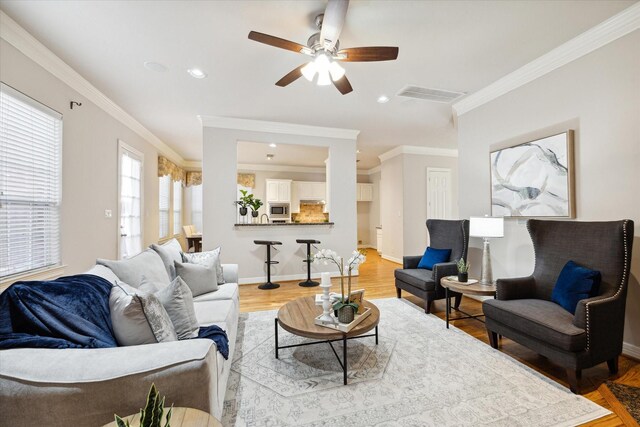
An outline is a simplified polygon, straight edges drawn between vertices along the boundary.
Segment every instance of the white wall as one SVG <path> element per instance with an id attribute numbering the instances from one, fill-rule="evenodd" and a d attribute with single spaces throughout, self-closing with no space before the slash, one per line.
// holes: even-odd
<path id="1" fill-rule="evenodd" d="M 381 173 L 377 172 L 370 175 L 369 179 L 373 186 L 373 200 L 370 204 L 369 211 L 369 241 L 371 246 L 376 247 L 377 243 L 377 234 L 376 227 L 381 226 L 381 214 L 380 208 L 381 204 L 380 193 L 380 185 Z"/>
<path id="2" fill-rule="evenodd" d="M 117 209 L 118 138 L 144 153 L 144 197 L 143 244 L 148 245 L 158 240 L 158 207 L 157 150 L 137 134 L 89 101 L 20 52 L 4 40 L 0 40 L 0 77 L 3 82 L 63 114 L 63 151 L 61 225 L 62 263 L 67 266 L 65 274 L 81 273 L 93 265 L 97 257 L 113 259 L 117 258 L 117 241 L 119 233 Z M 69 110 L 70 100 L 81 102 L 82 106 Z M 112 209 L 113 218 L 104 218 L 104 209 Z"/>
<path id="3" fill-rule="evenodd" d="M 303 246 L 295 242 L 295 238 L 315 238 L 322 241 L 322 247 L 330 248 L 347 257 L 356 247 L 357 241 L 356 201 L 356 140 L 282 134 L 214 128 L 205 126 L 203 132 L 203 207 L 204 211 L 203 232 L 203 246 L 205 250 L 221 245 L 223 262 L 239 263 L 241 282 L 253 282 L 265 279 L 265 247 L 253 244 L 254 239 L 282 241 L 283 245 L 278 247 L 276 258 L 281 263 L 273 267 L 272 274 L 281 279 L 301 277 L 306 270 L 302 261 L 305 252 Z M 329 164 L 327 169 L 330 203 L 331 220 L 335 222 L 335 226 L 286 226 L 234 227 L 236 212 L 234 203 L 236 190 L 237 156 L 236 144 L 238 140 L 259 142 L 266 141 L 282 144 L 312 145 L 329 147 Z M 315 271 L 336 271 L 329 266 L 314 266 Z"/>
<path id="4" fill-rule="evenodd" d="M 635 221 L 635 253 L 631 265 L 632 274 L 627 300 L 625 334 L 626 349 L 634 348 L 636 357 L 640 356 L 640 288 L 638 281 L 640 275 L 640 198 L 637 193 L 640 180 L 640 69 L 640 31 L 636 31 L 495 100 L 459 117 L 460 203 L 460 215 L 465 217 L 490 213 L 490 181 L 489 154 L 491 146 L 503 142 L 517 143 L 527 141 L 569 129 L 576 129 L 576 148 L 575 152 L 577 220 L 613 220 L 627 218 Z M 534 255 L 524 221 L 507 220 L 505 226 L 505 238 L 492 241 L 492 253 L 494 277 L 511 277 L 531 274 L 533 267 Z M 481 242 L 471 238 L 470 261 L 473 269 L 472 274 L 478 274 L 477 268 L 480 264 Z"/>
<path id="5" fill-rule="evenodd" d="M 400 262 L 401 262 L 403 254 L 403 193 L 404 189 L 402 156 L 396 156 L 381 163 L 381 175 L 380 186 L 381 204 L 380 213 L 383 230 L 383 257 Z"/>

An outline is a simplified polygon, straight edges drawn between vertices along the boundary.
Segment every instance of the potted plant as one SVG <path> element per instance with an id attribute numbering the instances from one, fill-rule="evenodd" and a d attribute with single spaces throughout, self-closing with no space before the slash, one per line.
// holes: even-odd
<path id="1" fill-rule="evenodd" d="M 329 249 L 320 249 L 314 256 L 314 262 L 322 262 L 326 265 L 333 262 L 338 268 L 340 273 L 341 287 L 341 298 L 333 305 L 333 309 L 337 314 L 338 320 L 342 323 L 350 323 L 354 320 L 355 314 L 358 310 L 359 306 L 350 300 L 351 290 L 351 279 L 352 271 L 366 260 L 364 253 L 358 250 L 354 250 L 347 262 L 348 281 L 347 292 L 345 296 L 344 277 L 344 273 L 345 267 L 343 258 L 339 256 L 336 252 Z"/>
<path id="2" fill-rule="evenodd" d="M 251 203 L 253 200 L 253 194 L 248 194 L 248 190 L 239 190 L 242 195 L 238 201 L 236 203 L 239 207 L 239 212 L 242 217 L 246 216 L 248 212 L 248 207 Z"/>
<path id="3" fill-rule="evenodd" d="M 165 397 L 161 397 L 154 384 L 152 384 L 148 394 L 145 408 L 140 410 L 140 417 L 139 426 L 158 427 L 169 427 L 173 406 L 166 412 L 165 421 L 162 425 L 162 419 L 164 408 Z M 128 420 L 126 421 L 117 415 L 115 415 L 115 422 L 118 427 L 132 427 Z"/>
<path id="4" fill-rule="evenodd" d="M 468 271 L 470 266 L 471 265 L 462 258 L 460 258 L 457 263 L 458 277 L 458 281 L 464 283 L 468 282 Z"/>
<path id="5" fill-rule="evenodd" d="M 252 198 L 249 205 L 251 207 L 252 211 L 252 216 L 253 218 L 257 218 L 259 214 L 259 208 L 263 206 L 263 202 L 259 199 L 255 198 L 252 197 Z"/>

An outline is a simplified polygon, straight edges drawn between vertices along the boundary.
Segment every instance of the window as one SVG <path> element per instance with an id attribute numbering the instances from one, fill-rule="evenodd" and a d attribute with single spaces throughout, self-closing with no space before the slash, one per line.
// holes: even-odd
<path id="1" fill-rule="evenodd" d="M 169 219 L 171 180 L 170 175 L 166 175 L 159 178 L 159 235 L 160 239 L 167 238 L 169 235 Z"/>
<path id="2" fill-rule="evenodd" d="M 202 184 L 198 185 L 190 186 L 191 192 L 191 222 L 195 228 L 198 232 L 202 232 L 202 213 L 203 209 L 202 188 Z"/>
<path id="3" fill-rule="evenodd" d="M 0 278 L 60 264 L 60 231 L 61 177 L 62 115 L 4 84 L 0 84 Z"/>
<path id="4" fill-rule="evenodd" d="M 126 259 L 142 251 L 142 215 L 143 193 L 142 185 L 143 167 L 144 155 L 123 142 L 119 140 L 120 200 L 120 229 L 119 252 L 120 259 Z"/>
<path id="5" fill-rule="evenodd" d="M 180 234 L 182 231 L 182 181 L 174 181 L 173 184 L 173 234 L 176 235 Z"/>

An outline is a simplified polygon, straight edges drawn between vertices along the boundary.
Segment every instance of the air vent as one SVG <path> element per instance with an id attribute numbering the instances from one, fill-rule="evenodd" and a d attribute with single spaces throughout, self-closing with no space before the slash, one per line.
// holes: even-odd
<path id="1" fill-rule="evenodd" d="M 465 93 L 438 89 L 429 88 L 407 85 L 396 96 L 420 99 L 437 102 L 445 103 L 449 103 L 465 95 Z"/>

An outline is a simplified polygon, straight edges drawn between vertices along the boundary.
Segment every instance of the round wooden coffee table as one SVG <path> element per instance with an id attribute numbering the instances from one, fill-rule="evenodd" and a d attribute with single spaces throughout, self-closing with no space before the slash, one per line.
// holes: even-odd
<path id="1" fill-rule="evenodd" d="M 375 337 L 375 343 L 378 344 L 378 326 L 380 315 L 379 309 L 372 303 L 365 300 L 363 305 L 371 309 L 371 314 L 347 333 L 321 326 L 315 324 L 315 318 L 322 313 L 322 307 L 315 304 L 315 296 L 307 296 L 291 301 L 281 307 L 275 320 L 275 357 L 279 358 L 279 349 L 326 343 L 330 346 L 337 358 L 343 370 L 343 379 L 345 386 L 347 382 L 347 342 L 351 339 L 370 337 Z M 293 345 L 279 346 L 278 337 L 278 325 L 287 331 L 295 335 L 320 340 Z M 343 341 L 343 356 L 341 360 L 332 343 L 338 341 Z M 365 334 L 373 329 L 376 329 L 374 334 Z"/>
<path id="2" fill-rule="evenodd" d="M 466 283 L 458 281 L 456 276 L 448 276 L 441 279 L 440 284 L 445 289 L 446 311 L 446 327 L 449 328 L 449 320 L 458 320 L 472 318 L 484 323 L 480 318 L 484 316 L 484 314 L 473 315 L 465 312 L 459 309 L 454 309 L 458 311 L 466 316 L 450 319 L 451 307 L 450 301 L 451 297 L 449 294 L 450 291 L 468 295 L 485 296 L 490 296 L 495 298 L 496 290 L 495 284 L 485 285 L 480 284 L 477 280 L 473 283 L 466 282 Z"/>

